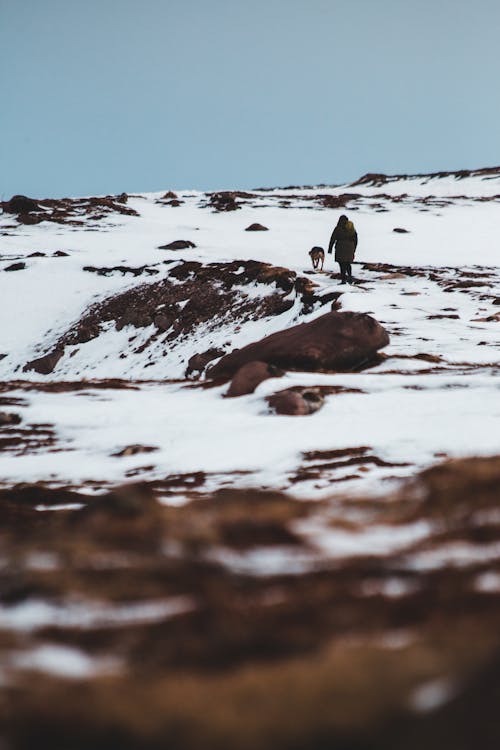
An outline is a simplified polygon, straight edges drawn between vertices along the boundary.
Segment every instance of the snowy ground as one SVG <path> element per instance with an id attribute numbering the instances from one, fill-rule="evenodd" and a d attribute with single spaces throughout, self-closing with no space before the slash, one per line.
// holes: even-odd
<path id="1" fill-rule="evenodd" d="M 168 491 L 168 502 L 179 502 L 186 494 L 191 473 L 204 472 L 201 492 L 228 485 L 281 488 L 298 496 L 315 498 L 340 490 L 385 492 L 393 481 L 446 456 L 499 453 L 500 395 L 497 378 L 500 368 L 500 242 L 497 229 L 500 216 L 500 174 L 489 176 L 399 179 L 377 187 L 369 184 L 326 188 L 256 191 L 234 212 L 214 212 L 203 193 L 179 193 L 180 207 L 158 203 L 161 193 L 130 197 L 127 205 L 141 216 L 109 216 L 78 227 L 43 222 L 34 226 L 18 225 L 11 214 L 0 215 L 0 268 L 25 261 L 22 271 L 0 271 L 2 409 L 20 414 L 22 421 L 0 459 L 1 486 L 38 481 L 97 490 L 123 481 L 180 477 L 177 489 Z M 189 382 L 164 382 L 182 378 L 190 355 L 224 343 L 238 347 L 304 318 L 296 304 L 280 316 L 246 323 L 237 331 L 230 324 L 208 335 L 201 329 L 193 339 L 179 343 L 172 358 L 160 356 L 168 343 L 129 357 L 128 341 L 132 328 L 110 329 L 82 346 L 69 347 L 51 376 L 22 371 L 25 362 L 47 352 L 91 304 L 142 283 L 156 282 L 172 269 L 164 260 L 226 261 L 253 258 L 304 273 L 310 271 L 307 253 L 312 245 L 327 246 L 330 232 L 342 212 L 354 220 L 360 238 L 357 261 L 390 264 L 391 268 L 354 267 L 357 286 L 340 287 L 329 255 L 324 274 L 310 275 L 322 291 L 342 290 L 341 309 L 371 313 L 392 336 L 381 365 L 356 374 L 287 374 L 283 379 L 264 382 L 253 395 L 225 401 L 226 386 L 206 389 Z M 337 385 L 359 391 L 330 395 L 323 410 L 310 417 L 279 417 L 268 414 L 263 396 L 292 385 Z M 95 388 L 91 382 L 63 392 L 35 388 L 36 381 L 74 381 L 112 378 L 135 381 L 133 388 Z M 362 460 L 349 463 L 311 458 L 306 454 L 367 447 Z M 83 270 L 84 266 L 111 267 L 145 266 L 159 273 L 135 277 L 117 271 L 105 277 Z M 336 196 L 355 193 L 345 208 L 325 208 L 315 196 Z M 197 247 L 180 251 L 158 250 L 158 246 L 178 239 L 191 240 Z M 130 445 L 149 446 L 154 451 L 119 457 L 113 455 Z M 268 232 L 244 232 L 253 221 L 266 225 Z M 135 346 L 152 332 L 141 328 Z M 324 313 L 326 308 L 317 308 L 308 318 Z M 42 251 L 45 257 L 28 257 Z"/>

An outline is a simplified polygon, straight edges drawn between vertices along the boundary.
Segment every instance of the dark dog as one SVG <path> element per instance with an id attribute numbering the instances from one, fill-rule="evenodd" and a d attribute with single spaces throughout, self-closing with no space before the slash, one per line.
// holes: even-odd
<path id="1" fill-rule="evenodd" d="M 324 249 L 318 246 L 314 246 L 309 252 L 314 270 L 318 269 L 318 268 L 321 263 L 321 268 L 318 270 L 322 271 L 325 257 Z"/>

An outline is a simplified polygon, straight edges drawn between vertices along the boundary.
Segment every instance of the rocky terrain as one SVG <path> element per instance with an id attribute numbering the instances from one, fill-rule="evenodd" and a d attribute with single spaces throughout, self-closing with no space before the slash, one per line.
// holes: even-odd
<path id="1" fill-rule="evenodd" d="M 500 685 L 500 448 L 499 444 L 500 252 L 497 235 L 500 195 L 500 168 L 416 176 L 367 175 L 351 185 L 202 193 L 190 192 L 37 200 L 18 195 L 2 204 L 0 219 L 0 494 L 2 507 L 0 589 L 0 737 L 5 747 L 140 748 L 335 748 L 363 750 L 409 747 L 497 748 L 500 739 L 496 716 Z M 340 285 L 331 255 L 323 273 L 312 272 L 307 251 L 315 244 L 325 246 L 341 212 L 354 220 L 360 237 L 354 286 Z"/>

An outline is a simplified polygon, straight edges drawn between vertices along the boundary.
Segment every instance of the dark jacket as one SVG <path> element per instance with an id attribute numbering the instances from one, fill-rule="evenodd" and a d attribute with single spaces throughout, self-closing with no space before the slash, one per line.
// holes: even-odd
<path id="1" fill-rule="evenodd" d="M 353 224 L 350 220 L 342 223 L 339 221 L 331 236 L 329 244 L 328 253 L 331 253 L 334 242 L 335 244 L 335 260 L 339 262 L 345 262 L 349 263 L 354 260 L 355 252 L 357 246 L 358 240 L 357 234 Z"/>

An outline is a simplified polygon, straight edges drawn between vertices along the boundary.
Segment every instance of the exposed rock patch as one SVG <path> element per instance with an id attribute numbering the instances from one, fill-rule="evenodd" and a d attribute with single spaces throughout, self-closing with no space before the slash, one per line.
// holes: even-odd
<path id="1" fill-rule="evenodd" d="M 268 228 L 263 225 L 259 223 L 253 223 L 246 228 L 245 231 L 268 231 Z"/>
<path id="2" fill-rule="evenodd" d="M 280 415 L 299 416 L 309 415 L 319 410 L 324 405 L 324 399 L 319 389 L 312 387 L 294 387 L 277 392 L 267 397 L 266 400 L 271 410 L 275 413 Z"/>
<path id="3" fill-rule="evenodd" d="M 4 268 L 4 271 L 11 272 L 15 271 L 24 270 L 26 267 L 26 263 L 22 262 L 18 262 L 10 265 Z"/>
<path id="4" fill-rule="evenodd" d="M 232 211 L 240 209 L 243 201 L 241 199 L 246 200 L 255 198 L 254 194 L 241 191 L 223 191 L 221 192 L 208 193 L 208 205 L 218 212 L 227 211 Z"/>
<path id="5" fill-rule="evenodd" d="M 389 337 L 384 329 L 376 320 L 365 314 L 348 312 L 342 313 L 330 312 L 309 323 L 303 323 L 276 333 L 223 357 L 219 363 L 210 369 L 208 373 L 210 377 L 231 377 L 242 365 L 254 360 L 262 361 L 286 369 L 293 369 L 310 371 L 323 370 L 349 370 L 368 362 L 378 351 L 389 343 Z"/>
<path id="6" fill-rule="evenodd" d="M 186 240 L 177 240 L 159 247 L 158 249 L 173 250 L 178 250 L 183 249 L 194 248 L 197 246 L 192 241 Z"/>
<path id="7" fill-rule="evenodd" d="M 224 355 L 226 351 L 216 348 L 210 348 L 204 352 L 193 355 L 188 361 L 188 365 L 186 371 L 186 377 L 189 377 L 191 374 L 196 372 L 200 374 L 204 371 L 207 365 L 212 361 Z"/>
<path id="8" fill-rule="evenodd" d="M 33 211 L 38 211 L 40 208 L 38 202 L 24 195 L 15 195 L 8 201 L 3 202 L 1 205 L 5 212 L 17 214 L 27 214 Z"/>
<path id="9" fill-rule="evenodd" d="M 138 216 L 138 212 L 126 205 L 128 198 L 124 192 L 118 196 L 112 196 L 80 198 L 44 199 L 35 201 L 25 196 L 15 196 L 9 201 L 0 204 L 4 211 L 17 214 L 18 223 L 29 224 L 35 224 L 45 221 L 76 226 L 91 225 L 94 221 L 99 221 L 111 214 L 116 213 L 132 216 Z"/>
<path id="10" fill-rule="evenodd" d="M 25 372 L 33 370 L 40 374 L 46 375 L 51 373 L 65 352 L 62 348 L 56 348 L 51 352 L 39 358 L 32 360 L 24 365 L 23 372 Z"/>
<path id="11" fill-rule="evenodd" d="M 253 393 L 260 383 L 270 378 L 284 376 L 284 371 L 274 366 L 264 362 L 254 361 L 246 364 L 239 368 L 232 380 L 226 395 L 228 397 L 237 397 Z"/>
<path id="12" fill-rule="evenodd" d="M 161 335 L 165 345 L 165 353 L 173 346 L 176 340 L 185 338 L 201 325 L 205 326 L 207 331 L 216 330 L 222 324 L 230 324 L 233 328 L 248 321 L 280 315 L 294 305 L 295 297 L 288 296 L 295 289 L 309 309 L 324 302 L 312 293 L 314 286 L 309 280 L 297 278 L 296 274 L 288 269 L 256 261 L 237 261 L 204 265 L 197 261 L 182 261 L 170 269 L 168 276 L 154 283 L 142 284 L 94 305 L 55 344 L 54 351 L 25 365 L 25 370 L 32 369 L 44 374 L 52 372 L 66 346 L 85 343 L 98 336 L 104 326 L 113 323 L 118 331 L 127 326 L 138 328 L 154 327 L 148 340 L 136 350 L 138 354 Z M 107 276 L 117 272 L 136 275 L 159 273 L 158 269 L 145 266 L 133 269 L 128 267 L 98 268 L 87 266 L 85 270 Z M 262 297 L 245 293 L 245 287 L 257 284 L 272 287 L 271 293 L 263 292 Z M 201 360 L 188 364 L 188 373 L 199 370 L 199 365 L 208 363 Z"/>

